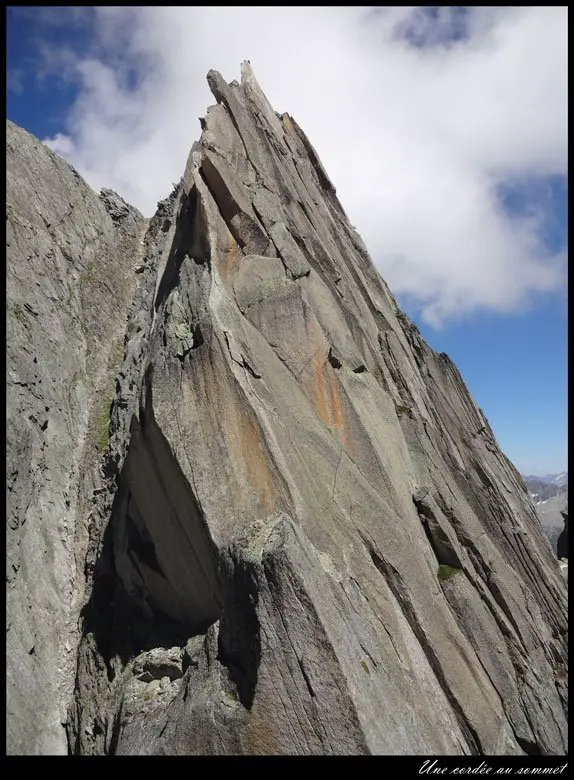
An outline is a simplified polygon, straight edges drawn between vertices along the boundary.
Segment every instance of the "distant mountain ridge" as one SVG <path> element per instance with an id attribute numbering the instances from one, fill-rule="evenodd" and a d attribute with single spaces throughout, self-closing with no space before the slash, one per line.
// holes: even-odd
<path id="1" fill-rule="evenodd" d="M 523 476 L 523 478 L 529 493 L 535 504 L 539 504 L 549 499 L 564 495 L 568 493 L 568 472 L 562 472 L 562 474 L 542 476 Z"/>
<path id="2" fill-rule="evenodd" d="M 522 476 L 526 482 L 533 481 L 542 482 L 546 484 L 559 486 L 560 487 L 567 486 L 568 482 L 568 472 L 564 471 L 556 474 L 550 474 L 543 476 L 534 475 Z"/>
<path id="3" fill-rule="evenodd" d="M 562 513 L 566 505 L 568 493 L 568 472 L 562 472 L 558 474 L 552 474 L 544 476 L 522 476 L 535 506 L 542 526 L 551 543 L 553 550 L 557 555 L 557 543 L 564 526 L 564 521 Z"/>

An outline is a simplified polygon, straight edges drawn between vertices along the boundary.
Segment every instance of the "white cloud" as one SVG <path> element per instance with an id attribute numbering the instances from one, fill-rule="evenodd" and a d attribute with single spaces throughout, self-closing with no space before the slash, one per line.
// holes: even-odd
<path id="1" fill-rule="evenodd" d="M 15 68 L 7 70 L 6 81 L 7 90 L 20 95 L 24 90 L 24 72 L 20 69 Z"/>
<path id="2" fill-rule="evenodd" d="M 72 162 L 94 187 L 111 186 L 149 216 L 182 174 L 189 149 L 200 133 L 198 119 L 214 101 L 204 79 L 210 67 L 220 71 L 227 81 L 238 78 L 240 61 L 250 59 L 257 78 L 276 110 L 292 113 L 316 147 L 350 218 L 364 238 L 376 264 L 393 291 L 418 303 L 427 322 L 435 325 L 479 309 L 510 313 L 527 305 L 532 296 L 559 289 L 564 283 L 565 256 L 551 257 L 540 238 L 546 215 L 540 203 L 526 216 L 509 218 L 496 195 L 501 183 L 567 174 L 567 11 L 566 7 L 473 8 L 462 19 L 452 7 L 442 8 L 435 20 L 419 8 L 286 7 L 280 8 L 167 7 L 103 8 L 94 9 L 97 46 L 76 60 L 75 71 L 81 87 L 66 130 L 48 143 Z M 408 29 L 421 46 L 412 46 L 401 33 Z M 137 87 L 130 88 L 130 74 L 137 70 Z"/>

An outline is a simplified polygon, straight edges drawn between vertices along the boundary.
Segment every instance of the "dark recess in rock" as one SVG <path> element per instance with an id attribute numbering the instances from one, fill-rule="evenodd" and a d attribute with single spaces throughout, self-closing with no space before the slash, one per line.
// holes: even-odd
<path id="1" fill-rule="evenodd" d="M 568 559 L 568 508 L 567 506 L 561 513 L 564 519 L 564 527 L 557 541 L 557 557 L 560 559 Z"/>

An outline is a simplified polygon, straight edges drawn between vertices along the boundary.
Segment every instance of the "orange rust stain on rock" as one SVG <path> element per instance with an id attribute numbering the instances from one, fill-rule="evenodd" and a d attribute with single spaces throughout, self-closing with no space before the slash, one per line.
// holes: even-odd
<path id="1" fill-rule="evenodd" d="M 375 365 L 372 372 L 374 377 L 377 382 L 383 389 L 388 390 L 387 383 L 386 379 L 382 370 L 379 365 Z"/>
<path id="2" fill-rule="evenodd" d="M 340 382 L 336 372 L 326 358 L 326 345 L 322 330 L 315 318 L 306 319 L 305 326 L 308 345 L 315 350 L 309 367 L 302 378 L 304 392 L 318 415 L 323 422 L 339 439 L 345 447 L 348 443 L 347 433 L 348 429 L 346 415 L 344 409 L 344 400 L 341 396 Z"/>
<path id="3" fill-rule="evenodd" d="M 342 443 L 346 444 L 347 440 L 345 428 L 345 422 L 343 414 L 338 378 L 336 377 L 332 368 L 326 364 L 324 368 L 328 373 L 328 379 L 330 394 L 330 406 L 332 427 L 337 433 Z"/>
<path id="4" fill-rule="evenodd" d="M 260 505 L 266 513 L 272 513 L 276 508 L 276 492 L 273 478 L 266 455 L 260 427 L 257 421 L 253 420 L 249 414 L 241 410 L 238 421 L 239 427 L 239 451 L 236 456 L 243 463 L 247 482 L 257 496 Z"/>
<path id="5" fill-rule="evenodd" d="M 200 419 L 205 422 L 205 436 L 216 436 L 219 441 L 219 447 L 214 442 L 212 457 L 223 451 L 227 453 L 226 461 L 213 466 L 225 470 L 229 487 L 228 494 L 236 508 L 252 510 L 258 507 L 267 514 L 274 512 L 277 505 L 276 482 L 269 465 L 268 458 L 259 422 L 239 393 L 234 377 L 223 368 L 224 363 L 220 363 L 221 355 L 216 355 L 193 363 L 193 381 L 184 384 L 184 403 L 196 405 L 200 411 Z"/>
<path id="6" fill-rule="evenodd" d="M 320 352 L 317 352 L 313 359 L 313 391 L 315 403 L 315 407 L 319 416 L 326 425 L 330 427 L 330 418 L 328 406 L 328 402 L 325 384 L 325 378 L 323 365 L 324 361 Z"/>
<path id="7" fill-rule="evenodd" d="M 273 721 L 274 706 L 268 704 L 269 696 L 265 690 L 259 689 L 254 708 L 250 712 L 245 728 L 240 738 L 245 755 L 276 755 L 282 752 L 282 740 L 277 738 L 277 730 Z"/>
<path id="8" fill-rule="evenodd" d="M 286 129 L 292 136 L 297 137 L 297 135 L 291 120 L 288 114 L 284 113 L 282 116 L 282 121 Z"/>
<path id="9" fill-rule="evenodd" d="M 224 438 L 234 476 L 233 500 L 237 507 L 253 509 L 255 496 L 255 505 L 268 514 L 276 510 L 277 502 L 276 482 L 270 468 L 267 452 L 259 422 L 243 397 L 232 376 L 221 377 L 217 387 L 212 388 L 215 395 L 219 397 L 217 408 L 221 410 L 219 417 L 219 426 Z"/>
<path id="10" fill-rule="evenodd" d="M 192 405 L 201 409 L 200 419 L 207 423 L 206 427 L 216 431 L 218 426 L 217 402 L 211 403 L 220 393 L 222 384 L 216 368 L 218 356 L 213 357 L 211 350 L 200 355 L 189 365 L 190 380 L 182 384 L 182 407 Z"/>
<path id="11" fill-rule="evenodd" d="M 238 246 L 236 241 L 230 234 L 230 244 L 229 248 L 225 254 L 225 259 L 220 265 L 219 269 L 221 277 L 225 281 L 236 267 L 238 258 L 237 253 Z"/>
<path id="12" fill-rule="evenodd" d="M 269 464 L 261 430 L 258 421 L 253 417 L 253 413 L 243 407 L 242 399 L 237 397 L 231 388 L 227 389 L 231 392 L 226 392 L 221 399 L 219 407 L 223 411 L 219 422 L 230 458 L 235 485 L 232 489 L 233 500 L 237 508 L 254 509 L 256 505 L 267 514 L 273 513 L 277 506 L 276 486 Z"/>
<path id="13" fill-rule="evenodd" d="M 314 406 L 320 418 L 339 439 L 343 445 L 348 444 L 345 417 L 338 379 L 329 363 L 325 360 L 321 352 L 317 352 L 313 359 L 313 375 L 311 393 Z"/>

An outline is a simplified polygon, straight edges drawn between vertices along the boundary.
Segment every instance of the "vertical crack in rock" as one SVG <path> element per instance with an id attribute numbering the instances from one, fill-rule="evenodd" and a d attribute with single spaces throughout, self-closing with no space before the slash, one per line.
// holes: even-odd
<path id="1" fill-rule="evenodd" d="M 246 62 L 238 84 L 211 70 L 206 79 L 218 105 L 209 106 L 180 181 L 149 221 L 109 189 L 96 196 L 72 167 L 23 130 L 7 123 L 7 507 L 7 753 L 103 755 L 270 754 L 567 755 L 567 561 L 556 561 L 519 474 L 498 447 L 493 433 L 448 356 L 435 354 L 396 303 L 346 216 L 315 149 L 291 115 L 275 113 Z M 567 513 L 557 553 L 567 560 Z"/>

